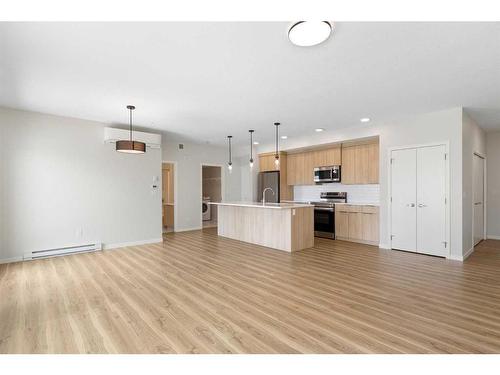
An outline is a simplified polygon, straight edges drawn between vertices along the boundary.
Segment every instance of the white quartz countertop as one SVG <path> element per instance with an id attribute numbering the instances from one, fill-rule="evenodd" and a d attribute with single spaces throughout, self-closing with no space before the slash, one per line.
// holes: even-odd
<path id="1" fill-rule="evenodd" d="M 231 206 L 250 207 L 262 208 L 283 209 L 288 209 L 308 207 L 313 207 L 312 205 L 304 203 L 295 203 L 291 202 L 283 203 L 267 203 L 263 204 L 262 202 L 256 202 L 234 201 L 230 201 L 228 202 L 211 202 L 208 204 L 215 205 Z"/>
<path id="2" fill-rule="evenodd" d="M 379 203 L 369 202 L 348 202 L 346 203 L 336 203 L 334 204 L 343 205 L 352 205 L 369 206 L 377 206 L 377 208 L 380 204 Z"/>
<path id="3" fill-rule="evenodd" d="M 380 206 L 380 204 L 376 202 L 351 202 L 341 203 L 335 202 L 335 204 L 340 205 L 350 205 L 369 206 Z M 310 204 L 310 202 L 300 201 L 283 201 L 284 203 L 303 204 Z M 317 201 L 322 201 L 319 199 L 317 199 Z"/>

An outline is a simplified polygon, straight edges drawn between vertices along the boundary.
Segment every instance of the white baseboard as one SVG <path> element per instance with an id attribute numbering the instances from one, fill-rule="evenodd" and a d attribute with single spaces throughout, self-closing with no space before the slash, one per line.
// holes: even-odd
<path id="1" fill-rule="evenodd" d="M 3 259 L 0 259 L 0 264 L 12 263 L 17 262 L 23 261 L 23 256 L 18 256 L 16 257 L 7 258 Z"/>
<path id="2" fill-rule="evenodd" d="M 488 234 L 486 238 L 489 239 L 500 240 L 500 235 L 490 235 Z"/>
<path id="3" fill-rule="evenodd" d="M 182 232 L 191 231 L 200 230 L 203 228 L 201 227 L 193 227 L 191 228 L 185 228 L 177 229 L 176 227 L 175 232 Z"/>
<path id="4" fill-rule="evenodd" d="M 383 243 L 379 244 L 379 248 L 384 249 L 391 249 L 390 245 L 386 244 L 381 244 Z"/>
<path id="5" fill-rule="evenodd" d="M 474 246 L 468 250 L 464 255 L 463 253 L 463 260 L 466 260 L 474 251 Z"/>
<path id="6" fill-rule="evenodd" d="M 159 238 L 136 241 L 120 243 L 108 244 L 103 244 L 103 250 L 108 250 L 125 247 L 132 246 L 136 246 L 154 243 L 159 243 L 163 242 L 163 238 Z"/>
<path id="7" fill-rule="evenodd" d="M 468 258 L 474 251 L 474 247 L 472 247 L 463 254 L 461 255 L 451 255 L 446 258 L 450 260 L 460 261 L 462 262 Z"/>

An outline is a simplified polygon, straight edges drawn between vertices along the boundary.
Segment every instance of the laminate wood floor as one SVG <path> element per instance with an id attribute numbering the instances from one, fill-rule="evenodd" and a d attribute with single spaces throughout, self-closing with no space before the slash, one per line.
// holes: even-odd
<path id="1" fill-rule="evenodd" d="M 201 231 L 168 234 L 163 244 L 147 245 L 26 262 L 0 265 L 0 353 L 500 353 L 500 241 L 487 240 L 479 245 L 473 255 L 464 263 L 416 254 L 385 250 L 370 246 L 317 238 L 314 248 L 291 254 L 218 237 L 214 228 Z"/>

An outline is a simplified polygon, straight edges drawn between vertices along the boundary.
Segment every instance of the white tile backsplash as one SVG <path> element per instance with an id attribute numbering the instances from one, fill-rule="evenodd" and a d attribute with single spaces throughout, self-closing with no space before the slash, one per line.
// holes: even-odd
<path id="1" fill-rule="evenodd" d="M 346 185 L 335 183 L 330 184 L 298 186 L 294 186 L 294 201 L 316 201 L 320 199 L 320 193 L 329 191 L 342 192 L 347 192 L 347 198 L 348 202 L 363 203 L 379 203 L 380 189 L 379 184 L 355 185 Z"/>

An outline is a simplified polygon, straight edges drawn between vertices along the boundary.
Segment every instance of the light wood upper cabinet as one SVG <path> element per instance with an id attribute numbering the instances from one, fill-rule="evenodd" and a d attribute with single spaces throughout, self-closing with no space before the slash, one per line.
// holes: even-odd
<path id="1" fill-rule="evenodd" d="M 341 182 L 344 184 L 379 184 L 379 147 L 378 143 L 357 144 L 349 144 L 342 147 L 338 145 L 329 148 L 292 153 L 291 154 L 283 153 L 287 160 L 279 170 L 284 174 L 286 166 L 286 182 L 288 186 L 301 185 L 314 185 L 314 168 L 324 166 L 341 165 Z M 275 170 L 274 157 L 274 153 L 260 154 L 260 171 L 270 171 Z"/>
<path id="2" fill-rule="evenodd" d="M 342 149 L 342 163 L 341 180 L 343 184 L 379 184 L 379 147 L 378 143 L 371 143 L 369 144 L 365 144 L 344 146 Z"/>
<path id="3" fill-rule="evenodd" d="M 339 165 L 341 164 L 341 149 L 339 145 L 328 149 L 307 151 L 288 155 L 288 185 L 314 185 L 314 168 L 322 166 Z"/>
<path id="4" fill-rule="evenodd" d="M 259 155 L 259 169 L 261 172 L 279 170 L 279 168 L 280 167 L 276 168 L 275 161 L 275 154 L 273 153 L 269 153 L 267 154 L 263 154 Z"/>
<path id="5" fill-rule="evenodd" d="M 302 183 L 304 185 L 313 185 L 314 183 L 314 176 L 315 158 L 315 152 L 313 151 L 309 151 L 304 154 L 304 173 Z"/>
<path id="6" fill-rule="evenodd" d="M 276 167 L 275 160 L 275 153 L 271 153 L 259 154 L 259 172 L 276 171 L 280 171 L 280 200 L 293 200 L 293 189 L 290 183 L 290 179 L 288 174 L 289 166 L 289 156 L 284 152 L 279 152 L 280 162 Z"/>
<path id="7" fill-rule="evenodd" d="M 297 178 L 296 173 L 298 171 L 297 162 L 297 154 L 289 154 L 287 158 L 287 184 L 290 185 L 296 185 Z"/>
<path id="8" fill-rule="evenodd" d="M 340 146 L 336 146 L 338 147 L 334 147 L 326 149 L 313 151 L 314 155 L 314 167 L 328 166 L 337 165 L 341 165 L 341 150 Z"/>

